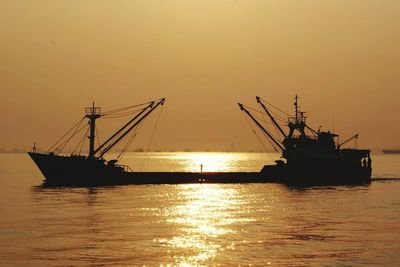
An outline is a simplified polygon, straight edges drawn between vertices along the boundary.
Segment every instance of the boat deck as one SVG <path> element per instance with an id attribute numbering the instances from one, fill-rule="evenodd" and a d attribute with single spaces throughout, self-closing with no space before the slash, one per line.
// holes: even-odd
<path id="1" fill-rule="evenodd" d="M 196 172 L 137 172 L 135 173 L 130 173 L 128 179 L 130 183 L 154 183 L 158 184 L 163 183 L 171 184 L 184 183 L 243 183 L 266 182 L 270 182 L 261 177 L 259 172 L 202 172 L 204 173 Z"/>

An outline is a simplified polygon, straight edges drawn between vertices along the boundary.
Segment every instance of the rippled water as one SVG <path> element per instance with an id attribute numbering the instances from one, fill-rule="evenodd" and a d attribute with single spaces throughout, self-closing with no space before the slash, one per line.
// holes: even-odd
<path id="1" fill-rule="evenodd" d="M 50 266 L 54 265 L 85 266 L 119 265 L 136 266 L 190 266 L 194 265 L 213 266 L 217 265 L 292 266 L 399 266 L 400 259 L 400 180 L 380 178 L 400 177 L 400 155 L 374 155 L 374 181 L 368 186 L 355 186 L 292 188 L 277 184 L 212 184 L 180 185 L 136 185 L 92 188 L 41 188 L 41 174 L 25 154 L 0 154 L 0 180 L 1 184 L 0 205 L 0 265 L 31 266 Z M 131 153 L 124 160 L 136 170 L 198 170 L 201 163 L 206 171 L 218 170 L 257 171 L 265 163 L 274 159 L 275 155 L 237 153 L 233 154 L 207 153 Z"/>

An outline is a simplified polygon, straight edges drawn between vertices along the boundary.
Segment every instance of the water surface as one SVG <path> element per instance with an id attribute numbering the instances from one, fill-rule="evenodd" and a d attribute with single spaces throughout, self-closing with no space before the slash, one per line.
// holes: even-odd
<path id="1" fill-rule="evenodd" d="M 293 188 L 277 184 L 211 184 L 179 185 L 136 185 L 89 188 L 44 188 L 40 186 L 42 176 L 27 156 L 23 154 L 0 154 L 0 180 L 1 184 L 0 205 L 1 212 L 0 223 L 0 265 L 31 266 L 122 266 L 216 266 L 237 265 L 274 266 L 398 266 L 400 259 L 400 184 L 397 179 L 381 179 L 400 176 L 400 157 L 396 155 L 373 155 L 374 179 L 370 185 L 356 186 Z M 274 160 L 276 155 L 249 153 L 131 153 L 123 160 L 135 170 L 159 171 L 197 171 L 202 163 L 205 171 L 257 171 L 265 164 Z"/>

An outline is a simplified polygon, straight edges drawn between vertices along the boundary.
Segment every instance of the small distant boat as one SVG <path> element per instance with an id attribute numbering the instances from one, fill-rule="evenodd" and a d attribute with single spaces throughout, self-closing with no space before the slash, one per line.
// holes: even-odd
<path id="1" fill-rule="evenodd" d="M 255 97 L 263 112 L 250 108 L 238 103 L 241 110 L 253 121 L 277 152 L 282 152 L 282 160 L 277 160 L 275 165 L 267 165 L 260 171 L 260 176 L 265 177 L 269 177 L 273 180 L 279 182 L 297 184 L 341 184 L 369 182 L 371 178 L 372 166 L 372 162 L 369 149 L 345 148 L 341 147 L 352 140 L 357 140 L 358 134 L 355 135 L 339 143 L 339 135 L 328 131 L 314 130 L 306 122 L 306 112 L 300 111 L 297 94 L 294 102 L 295 112 L 294 116 L 289 116 L 286 123 L 284 119 L 285 114 L 279 115 L 282 111 L 259 97 Z M 264 118 L 260 118 L 260 113 L 267 116 L 272 126 L 276 131 L 275 135 L 263 125 L 265 124 Z M 284 123 L 284 126 L 278 123 L 278 119 Z M 287 131 L 282 127 L 288 127 Z M 270 109 L 275 108 L 273 113 Z M 257 111 L 258 115 L 254 115 Z"/>
<path id="2" fill-rule="evenodd" d="M 381 151 L 385 154 L 400 154 L 400 149 L 384 149 Z"/>

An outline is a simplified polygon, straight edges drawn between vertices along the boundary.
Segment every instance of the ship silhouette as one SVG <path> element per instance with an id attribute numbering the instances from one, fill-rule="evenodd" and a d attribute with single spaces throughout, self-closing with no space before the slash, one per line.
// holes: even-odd
<path id="1" fill-rule="evenodd" d="M 358 133 L 339 143 L 339 135 L 327 131 L 315 130 L 307 124 L 306 112 L 300 110 L 298 103 L 298 97 L 296 94 L 294 103 L 295 111 L 294 116 L 289 116 L 285 124 L 288 130 L 284 130 L 282 125 L 277 122 L 278 113 L 273 114 L 268 106 L 273 106 L 260 97 L 256 97 L 257 102 L 270 120 L 271 124 L 276 128 L 277 134 L 273 135 L 254 114 L 257 110 L 251 109 L 238 102 L 240 108 L 256 125 L 270 142 L 276 151 L 280 152 L 282 156 L 282 160 L 277 160 L 275 165 L 265 165 L 259 174 L 264 177 L 271 177 L 272 180 L 285 183 L 302 184 L 339 184 L 368 182 L 371 178 L 372 166 L 372 162 L 369 149 L 345 148 L 341 147 L 352 140 L 357 140 Z M 275 107 L 279 111 L 281 110 Z"/>
<path id="2" fill-rule="evenodd" d="M 143 121 L 156 109 L 165 104 L 165 98 L 138 105 L 102 113 L 100 108 L 93 105 L 85 109 L 85 116 L 54 145 L 45 153 L 37 152 L 35 148 L 28 153 L 43 174 L 45 185 L 68 186 L 86 186 L 132 184 L 167 184 L 190 183 L 253 183 L 274 182 L 303 185 L 314 184 L 348 184 L 369 182 L 371 175 L 371 165 L 370 150 L 364 149 L 342 149 L 341 146 L 359 136 L 356 135 L 342 143 L 334 142 L 338 135 L 328 132 L 316 131 L 307 125 L 305 113 L 299 110 L 298 103 L 296 95 L 295 110 L 295 116 L 288 118 L 288 133 L 277 123 L 277 119 L 273 116 L 263 100 L 257 96 L 257 101 L 284 139 L 282 143 L 266 129 L 249 108 L 239 103 L 239 107 L 253 121 L 275 148 L 282 153 L 282 160 L 278 160 L 275 165 L 265 165 L 260 172 L 133 172 L 128 166 L 120 165 L 117 159 L 107 160 L 103 157 L 124 139 L 128 141 L 122 152 L 125 152 L 135 135 L 137 130 Z M 132 116 L 130 120 L 101 144 L 95 147 L 96 129 L 96 120 L 103 117 L 128 116 Z M 71 153 L 66 154 L 59 151 L 79 132 L 86 127 L 80 127 L 84 119 L 88 119 L 88 128 L 82 140 L 76 148 L 80 147 L 79 153 L 76 153 L 76 149 Z M 87 135 L 89 142 L 89 147 L 87 156 L 81 153 Z M 306 130 L 312 131 L 312 135 L 306 133 Z"/>

